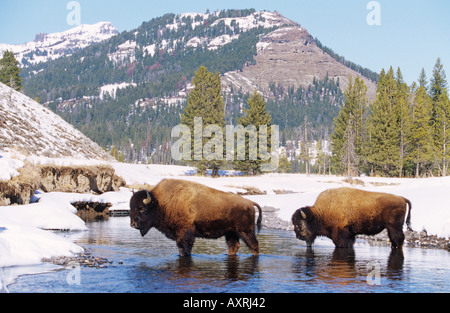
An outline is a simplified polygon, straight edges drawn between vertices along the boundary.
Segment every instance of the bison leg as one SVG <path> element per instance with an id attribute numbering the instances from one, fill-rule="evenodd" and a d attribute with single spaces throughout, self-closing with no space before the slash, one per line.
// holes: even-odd
<path id="1" fill-rule="evenodd" d="M 259 254 L 259 243 L 254 232 L 250 232 L 248 233 L 240 233 L 240 235 L 244 242 L 249 248 L 252 252 L 254 256 L 260 255 Z"/>
<path id="2" fill-rule="evenodd" d="M 235 232 L 229 232 L 225 235 L 227 246 L 228 244 L 228 255 L 235 255 L 239 249 L 240 248 L 239 237 L 237 233 Z"/>
<path id="3" fill-rule="evenodd" d="M 397 248 L 401 249 L 403 245 L 405 237 L 402 228 L 402 224 L 401 226 L 397 226 L 395 227 L 391 226 L 387 226 L 388 234 L 389 238 L 391 242 L 391 248 L 393 249 L 397 249 Z"/>
<path id="4" fill-rule="evenodd" d="M 195 235 L 193 232 L 189 231 L 185 231 L 185 232 L 179 234 L 176 243 L 179 250 L 179 255 L 182 256 L 190 256 L 195 239 Z"/>
<path id="5" fill-rule="evenodd" d="M 343 229 L 333 229 L 332 233 L 331 238 L 337 249 L 338 248 L 352 248 L 355 241 L 355 235 L 351 234 L 349 230 L 345 228 Z"/>

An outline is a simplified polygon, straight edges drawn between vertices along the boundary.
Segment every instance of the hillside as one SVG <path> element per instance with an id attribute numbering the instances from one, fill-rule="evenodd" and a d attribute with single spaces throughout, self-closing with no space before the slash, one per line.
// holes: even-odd
<path id="1" fill-rule="evenodd" d="M 225 72 L 223 81 L 226 86 L 233 86 L 238 89 L 242 87 L 245 93 L 257 89 L 267 97 L 274 97 L 270 89 L 270 84 L 281 86 L 286 90 L 290 87 L 298 88 L 312 85 L 315 79 L 322 80 L 328 78 L 340 82 L 341 90 L 345 90 L 350 76 L 354 77 L 358 76 L 363 79 L 368 88 L 368 97 L 374 100 L 376 92 L 376 83 L 338 62 L 318 47 L 315 41 L 305 28 L 297 26 L 287 26 L 278 29 L 262 37 L 256 46 L 258 52 L 255 58 L 255 63 L 246 67 L 241 71 Z"/>
<path id="2" fill-rule="evenodd" d="M 0 83 L 0 151 L 6 151 L 10 150 L 22 152 L 23 154 L 50 157 L 69 157 L 81 159 L 87 159 L 110 160 L 110 156 L 95 143 L 62 119 L 62 118 L 26 96 Z"/>

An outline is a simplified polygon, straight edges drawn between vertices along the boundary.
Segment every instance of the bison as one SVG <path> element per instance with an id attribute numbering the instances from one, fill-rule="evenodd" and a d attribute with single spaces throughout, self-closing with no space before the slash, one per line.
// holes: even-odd
<path id="1" fill-rule="evenodd" d="M 172 179 L 164 179 L 150 191 L 139 191 L 133 194 L 130 200 L 130 211 L 131 227 L 138 229 L 143 237 L 153 226 L 169 238 L 176 241 L 180 256 L 190 256 L 195 237 L 210 238 L 217 238 L 225 236 L 229 255 L 235 255 L 240 247 L 239 241 L 240 237 L 250 249 L 254 255 L 259 255 L 259 244 L 255 234 L 255 205 L 259 211 L 259 215 L 256 225 L 260 231 L 262 218 L 262 212 L 259 205 L 238 195 L 213 189 L 197 183 Z"/>
<path id="2" fill-rule="evenodd" d="M 305 241 L 310 248 L 317 236 L 325 236 L 331 239 L 337 248 L 352 248 L 357 234 L 374 235 L 387 228 L 392 248 L 402 248 L 404 240 L 403 226 L 408 204 L 409 208 L 406 224 L 411 229 L 410 222 L 411 202 L 403 197 L 385 193 L 371 192 L 350 188 L 338 188 L 324 191 L 320 194 L 312 207 L 307 206 L 297 210 L 292 217 L 295 232 L 298 239 Z"/>

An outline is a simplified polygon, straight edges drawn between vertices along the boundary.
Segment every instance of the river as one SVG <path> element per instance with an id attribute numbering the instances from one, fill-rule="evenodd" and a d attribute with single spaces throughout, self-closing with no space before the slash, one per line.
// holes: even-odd
<path id="1" fill-rule="evenodd" d="M 413 248 L 404 248 L 404 253 L 393 253 L 388 246 L 373 246 L 361 240 L 356 242 L 354 249 L 335 249 L 331 241 L 324 239 L 317 240 L 313 249 L 307 249 L 304 242 L 297 240 L 293 232 L 263 228 L 258 235 L 261 255 L 254 258 L 242 242 L 238 256 L 228 256 L 224 238 L 215 240 L 196 239 L 192 257 L 179 257 L 175 243 L 153 228 L 143 239 L 138 231 L 129 227 L 129 217 L 113 217 L 105 221 L 88 223 L 89 231 L 61 233 L 83 247 L 94 256 L 106 258 L 112 263 L 103 268 L 77 266 L 41 274 L 21 276 L 8 287 L 9 292 L 34 292 L 41 293 L 60 292 L 107 293 L 111 292 L 156 293 L 178 293 L 191 292 L 214 293 L 218 292 L 247 293 L 359 292 L 450 292 L 450 253 L 444 250 Z"/>

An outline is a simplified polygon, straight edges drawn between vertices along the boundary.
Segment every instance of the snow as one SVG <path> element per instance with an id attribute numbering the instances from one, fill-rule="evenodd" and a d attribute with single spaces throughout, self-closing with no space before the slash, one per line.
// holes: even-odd
<path id="1" fill-rule="evenodd" d="M 61 57 L 70 55 L 75 50 L 81 49 L 93 44 L 110 38 L 119 33 L 110 22 L 100 22 L 92 25 L 83 24 L 63 32 L 48 34 L 42 34 L 40 38 L 36 37 L 36 40 L 23 44 L 14 45 L 4 44 L 0 44 L 0 56 L 7 50 L 12 51 L 15 55 L 16 59 L 22 64 L 22 59 L 24 58 L 32 65 L 57 59 Z M 33 59 L 28 56 L 33 52 L 46 53 L 40 56 L 34 55 Z"/>
<path id="2" fill-rule="evenodd" d="M 267 47 L 271 45 L 271 43 L 269 42 L 265 42 L 262 41 L 258 42 L 256 46 L 257 48 L 257 53 L 260 53 L 264 51 Z"/>
<path id="3" fill-rule="evenodd" d="M 188 47 L 192 47 L 196 48 L 200 45 L 203 45 L 207 40 L 207 38 L 192 37 L 188 42 L 187 42 L 185 46 Z"/>
<path id="4" fill-rule="evenodd" d="M 13 177 L 19 175 L 19 172 L 17 170 L 24 166 L 24 165 L 23 161 L 11 158 L 7 156 L 0 156 L 0 180 L 9 180 Z"/>
<path id="5" fill-rule="evenodd" d="M 136 41 L 131 41 L 129 40 L 118 46 L 115 52 L 111 53 L 108 54 L 108 59 L 116 64 L 117 64 L 124 61 L 124 60 L 129 59 L 129 62 L 132 63 L 136 60 L 135 53 L 135 49 L 137 45 Z"/>
<path id="6" fill-rule="evenodd" d="M 220 47 L 232 42 L 234 40 L 238 39 L 239 37 L 239 35 L 237 35 L 231 36 L 226 34 L 214 38 L 209 42 L 208 46 L 208 50 L 216 50 Z"/>
<path id="7" fill-rule="evenodd" d="M 147 53 L 148 56 L 149 54 L 152 58 L 155 54 L 156 50 L 156 44 L 151 44 L 153 45 L 150 45 L 143 47 L 143 51 Z"/>
<path id="8" fill-rule="evenodd" d="M 54 256 L 72 256 L 85 250 L 81 247 L 72 243 L 60 236 L 53 233 L 32 227 L 22 226 L 14 223 L 9 225 L 6 221 L 0 229 L 0 267 L 4 267 L 39 264 L 42 262 L 42 258 L 50 258 Z"/>
<path id="9" fill-rule="evenodd" d="M 115 99 L 116 98 L 116 94 L 118 89 L 124 89 L 130 86 L 135 87 L 138 85 L 135 83 L 131 83 L 121 82 L 123 83 L 110 84 L 100 87 L 100 92 L 99 96 L 101 100 L 103 100 L 105 95 L 105 94 L 109 94 L 109 96 Z"/>
<path id="10" fill-rule="evenodd" d="M 313 204 L 320 193 L 327 189 L 346 186 L 372 191 L 386 192 L 407 197 L 412 203 L 411 221 L 413 229 L 417 231 L 425 230 L 440 237 L 450 237 L 450 209 L 448 205 L 450 198 L 450 177 L 429 178 L 425 179 L 360 177 L 358 185 L 352 186 L 344 181 L 345 177 L 314 175 L 309 176 L 302 174 L 267 174 L 255 177 L 227 176 L 216 178 L 196 176 L 190 176 L 195 168 L 185 166 L 130 164 L 103 161 L 113 167 L 118 175 L 125 179 L 129 185 L 138 184 L 155 185 L 165 178 L 172 178 L 193 181 L 227 192 L 243 192 L 245 187 L 254 187 L 266 193 L 266 195 L 245 196 L 263 206 L 269 206 L 279 209 L 278 215 L 282 220 L 290 221 L 292 214 L 300 207 Z M 110 192 L 100 195 L 52 192 L 48 193 L 37 192 L 35 196 L 39 201 L 28 205 L 0 207 L 0 289 L 14 278 L 16 271 L 10 271 L 17 266 L 41 264 L 43 258 L 49 258 L 53 256 L 70 256 L 82 252 L 83 248 L 74 244 L 71 240 L 48 230 L 87 231 L 86 224 L 75 215 L 76 210 L 70 203 L 78 201 L 107 202 L 112 204 L 111 210 L 129 210 L 129 200 L 133 192 L 126 187 L 117 192 Z M 16 154 L 0 152 L 0 172 L 13 173 L 18 170 L 25 160 L 32 160 L 36 163 L 83 164 L 97 164 L 101 161 L 94 161 L 71 159 L 46 159 L 42 157 L 26 157 Z M 24 269 L 16 273 L 23 274 Z M 280 195 L 279 190 L 285 191 Z"/>
<path id="11" fill-rule="evenodd" d="M 238 24 L 241 31 L 247 31 L 254 28 L 261 27 L 268 28 L 275 27 L 279 27 L 286 24 L 291 24 L 293 22 L 283 17 L 279 14 L 275 12 L 266 12 L 260 11 L 244 17 L 226 18 L 219 19 L 210 26 L 214 26 L 222 22 L 224 22 L 226 26 L 230 27 L 233 21 Z M 259 18 L 263 16 L 263 19 Z"/>

